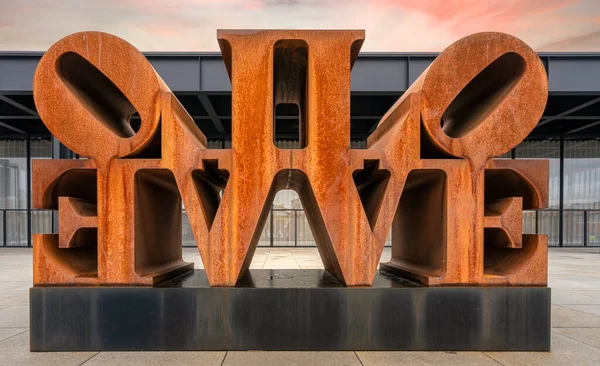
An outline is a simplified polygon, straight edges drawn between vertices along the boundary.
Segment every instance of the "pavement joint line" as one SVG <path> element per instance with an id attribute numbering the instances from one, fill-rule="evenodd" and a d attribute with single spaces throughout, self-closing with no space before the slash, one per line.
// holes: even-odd
<path id="1" fill-rule="evenodd" d="M 582 311 L 575 309 L 570 308 L 565 305 L 552 304 L 550 305 L 554 306 L 569 310 L 576 311 L 583 314 L 590 316 L 597 317 L 595 318 L 600 318 L 599 316 Z M 581 327 L 584 328 L 599 328 L 597 327 Z M 566 328 L 564 327 L 560 327 L 561 328 Z M 560 328 L 558 327 L 556 327 L 556 328 Z M 584 303 L 583 305 L 585 305 Z M 599 304 L 598 306 L 600 306 Z M 572 326 L 571 328 L 573 328 Z"/>
<path id="2" fill-rule="evenodd" d="M 576 342 L 595 349 L 600 350 L 600 348 L 597 347 L 586 343 L 563 334 L 557 332 L 552 329 L 551 331 L 556 334 L 560 336 L 562 336 Z M 552 353 L 552 350 L 549 352 Z"/>
<path id="3" fill-rule="evenodd" d="M 225 353 L 221 362 L 221 366 L 223 366 L 224 363 L 229 351 L 225 351 Z"/>
<path id="4" fill-rule="evenodd" d="M 0 311 L 4 310 L 11 307 L 20 306 L 29 306 L 29 302 L 26 304 L 14 304 L 5 306 L 1 306 L 0 309 Z M 6 327 L 1 327 L 0 325 L 0 328 L 4 328 Z"/>
<path id="5" fill-rule="evenodd" d="M 97 355 L 101 353 L 102 352 L 96 352 L 95 354 L 91 356 L 87 359 L 83 361 L 83 362 L 79 364 L 79 366 L 83 365 L 89 361 L 93 358 L 97 356 Z"/>
<path id="6" fill-rule="evenodd" d="M 23 331 L 8 337 L 0 340 L 0 344 L 1 343 L 5 341 L 17 336 L 29 331 L 30 330 L 28 327 L 27 329 Z M 6 327 L 3 329 L 12 329 L 21 328 L 23 327 Z"/>
<path id="7" fill-rule="evenodd" d="M 501 365 L 505 366 L 505 364 L 494 358 L 490 355 L 485 352 L 481 352 L 481 353 L 495 362 Z"/>
<path id="8" fill-rule="evenodd" d="M 364 366 L 363 362 L 362 361 L 356 352 L 357 351 L 353 351 L 354 354 L 358 360 L 361 365 Z"/>

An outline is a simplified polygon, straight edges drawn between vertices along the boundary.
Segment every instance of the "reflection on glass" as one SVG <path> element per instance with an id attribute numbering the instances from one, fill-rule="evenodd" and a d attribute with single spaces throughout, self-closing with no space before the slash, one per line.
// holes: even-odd
<path id="1" fill-rule="evenodd" d="M 566 140 L 564 143 L 564 209 L 600 209 L 600 141 L 594 140 L 578 141 L 580 140 Z"/>
<path id="2" fill-rule="evenodd" d="M 595 229 L 595 225 L 590 225 L 590 221 L 597 218 L 595 211 L 584 212 L 580 210 L 595 210 L 600 209 L 600 141 L 594 140 L 564 140 L 564 207 L 565 211 L 563 221 L 563 246 L 577 246 L 588 245 L 596 240 L 594 234 L 590 232 L 586 233 L 586 229 Z"/>
<path id="3" fill-rule="evenodd" d="M 310 227 L 309 223 L 297 192 L 290 190 L 281 190 L 275 196 L 271 213 L 273 217 L 269 217 L 262 232 L 258 246 L 271 246 L 271 234 L 273 246 L 280 246 L 287 247 L 291 246 L 308 247 L 315 247 L 316 243 Z M 391 230 L 385 243 L 386 247 L 391 245 Z M 273 226 L 271 231 L 271 221 Z"/>
<path id="4" fill-rule="evenodd" d="M 564 201 L 563 246 L 600 246 L 600 140 L 564 140 L 564 168 L 563 187 Z M 0 139 L 0 246 L 27 246 L 27 189 L 29 185 L 27 181 L 27 141 L 23 139 Z M 549 208 L 538 212 L 528 211 L 523 213 L 523 232 L 547 234 L 550 246 L 559 246 L 560 189 L 561 185 L 560 168 L 560 140 L 526 140 L 514 149 L 514 154 L 517 159 L 549 159 Z M 316 246 L 314 238 L 297 192 L 290 190 L 282 190 L 275 196 L 273 204 L 259 239 L 258 246 Z M 31 210 L 31 233 L 53 233 L 53 212 L 49 210 Z M 32 158 L 52 158 L 52 147 L 50 139 L 30 139 L 30 154 Z M 196 246 L 188 219 L 183 208 L 183 246 Z M 230 147 L 230 141 L 218 142 L 225 148 Z M 511 158 L 511 151 L 498 158 L 505 159 Z M 390 245 L 391 234 L 387 237 L 386 246 Z"/>
<path id="5" fill-rule="evenodd" d="M 580 246 L 584 245 L 584 211 L 564 211 L 563 216 L 563 246 Z"/>
<path id="6" fill-rule="evenodd" d="M 31 234 L 49 234 L 53 233 L 52 220 L 53 210 L 32 210 L 31 215 Z"/>
<path id="7" fill-rule="evenodd" d="M 552 140 L 530 141 L 528 140 L 523 142 L 515 148 L 515 159 L 549 159 L 549 209 L 560 209 L 560 141 Z"/>
<path id="8" fill-rule="evenodd" d="M 528 140 L 523 142 L 515 148 L 515 159 L 549 159 L 549 205 L 548 209 L 560 209 L 560 141 L 554 140 L 548 140 L 532 141 Z M 559 246 L 559 211 L 548 211 L 540 211 L 537 215 L 537 224 L 538 233 L 548 235 L 548 246 Z M 535 213 L 533 212 L 523 213 L 523 233 L 536 233 L 535 220 Z"/>
<path id="9" fill-rule="evenodd" d="M 297 226 L 296 230 L 297 234 L 297 246 L 317 246 L 315 241 L 307 219 L 304 211 L 297 211 L 297 220 L 296 222 Z"/>
<path id="10" fill-rule="evenodd" d="M 271 246 L 271 240 L 273 246 L 289 247 L 298 246 L 316 246 L 313 236 L 297 192 L 288 189 L 279 191 L 274 198 L 271 212 L 263 229 L 258 246 Z"/>
<path id="11" fill-rule="evenodd" d="M 0 209 L 27 209 L 27 181 L 26 140 L 0 140 Z"/>
<path id="12" fill-rule="evenodd" d="M 548 210 L 542 210 L 538 212 L 538 233 L 542 234 L 546 234 L 548 237 L 548 246 L 559 246 L 559 223 L 560 211 L 556 210 L 552 211 Z"/>
<path id="13" fill-rule="evenodd" d="M 271 244 L 271 214 L 270 212 L 266 220 L 263 230 L 259 239 L 258 246 L 270 246 Z"/>
<path id="14" fill-rule="evenodd" d="M 27 211 L 23 210 L 24 211 L 6 211 L 6 246 L 27 246 L 28 242 L 27 233 Z"/>
<path id="15" fill-rule="evenodd" d="M 534 211 L 525 211 L 523 212 L 522 221 L 522 228 L 523 234 L 535 234 L 536 232 L 536 212 Z"/>
<path id="16" fill-rule="evenodd" d="M 183 208 L 182 215 L 182 242 L 183 246 L 192 247 L 196 246 L 196 244 L 192 230 L 190 224 L 186 211 Z"/>
<path id="17" fill-rule="evenodd" d="M 600 246 L 600 211 L 589 211 L 587 219 L 587 240 L 588 238 L 587 246 Z"/>
<path id="18" fill-rule="evenodd" d="M 0 245 L 11 246 L 28 246 L 27 218 L 27 191 L 31 186 L 27 179 L 27 141 L 23 139 L 0 139 L 0 221 L 2 225 L 0 229 Z M 31 233 L 52 233 L 52 211 L 40 210 L 33 210 L 31 216 Z M 32 158 L 52 158 L 51 139 L 30 139 L 30 153 Z"/>
<path id="19" fill-rule="evenodd" d="M 273 228 L 272 232 L 273 238 L 273 246 L 295 246 L 295 211 L 291 210 L 272 210 L 273 220 Z"/>

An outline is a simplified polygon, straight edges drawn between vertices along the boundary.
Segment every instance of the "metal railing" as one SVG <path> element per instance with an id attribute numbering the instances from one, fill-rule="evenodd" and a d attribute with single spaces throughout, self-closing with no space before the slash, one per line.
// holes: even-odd
<path id="1" fill-rule="evenodd" d="M 535 211 L 524 211 L 523 216 L 523 233 L 528 234 L 547 234 L 549 247 L 600 247 L 600 209 L 564 209 L 562 220 L 560 218 L 561 209 L 547 209 Z M 308 247 L 316 245 L 309 226 L 303 209 L 283 209 L 275 208 L 271 211 L 263 229 L 258 245 L 262 246 L 285 247 Z M 0 247 L 28 247 L 29 239 L 28 235 L 39 233 L 50 233 L 54 232 L 53 210 L 31 210 L 31 233 L 27 233 L 27 209 L 0 209 Z M 186 214 L 183 209 L 182 243 L 184 247 L 195 247 L 196 243 Z M 561 242 L 559 227 L 562 221 L 563 228 Z M 385 245 L 390 246 L 390 237 Z"/>
<path id="2" fill-rule="evenodd" d="M 529 211 L 525 211 L 523 215 L 523 232 L 526 234 L 544 234 L 548 235 L 548 246 L 553 247 L 600 247 L 600 209 L 563 209 L 561 218 L 561 209 L 544 209 L 546 210 Z"/>

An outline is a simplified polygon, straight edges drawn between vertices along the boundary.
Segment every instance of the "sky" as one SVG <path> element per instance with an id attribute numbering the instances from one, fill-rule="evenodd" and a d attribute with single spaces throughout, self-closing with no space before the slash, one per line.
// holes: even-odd
<path id="1" fill-rule="evenodd" d="M 482 31 L 499 31 L 515 35 L 539 51 L 600 52 L 600 0 L 365 0 L 102 0 L 0 0 L 0 51 L 43 51 L 62 37 L 75 32 L 90 30 L 104 31 L 121 37 L 142 51 L 218 51 L 216 29 L 366 29 L 366 39 L 361 51 L 378 52 L 438 52 L 463 36 Z"/>

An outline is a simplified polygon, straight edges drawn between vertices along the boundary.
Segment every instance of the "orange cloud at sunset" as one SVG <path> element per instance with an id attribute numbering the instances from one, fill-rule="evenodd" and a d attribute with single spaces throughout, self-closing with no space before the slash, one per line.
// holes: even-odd
<path id="1" fill-rule="evenodd" d="M 500 31 L 510 33 L 522 39 L 539 51 L 600 51 L 600 1 L 594 0 L 408 0 L 217 0 L 78 0 L 51 1 L 45 0 L 0 0 L 0 50 L 44 50 L 61 37 L 74 32 L 86 30 L 100 30 L 120 36 L 144 51 L 217 51 L 216 28 L 296 28 L 319 29 L 337 28 L 366 29 L 367 38 L 362 51 L 401 52 L 439 51 L 462 36 L 481 31 Z"/>

